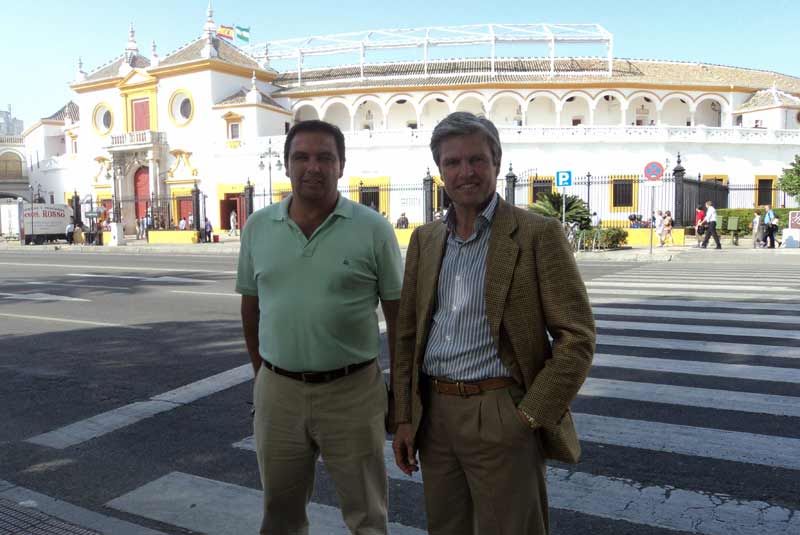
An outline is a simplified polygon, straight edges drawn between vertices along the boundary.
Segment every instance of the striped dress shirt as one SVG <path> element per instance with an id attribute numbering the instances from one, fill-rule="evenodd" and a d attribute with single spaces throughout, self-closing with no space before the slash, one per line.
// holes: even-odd
<path id="1" fill-rule="evenodd" d="M 448 225 L 448 235 L 438 282 L 437 295 L 437 306 L 433 319 L 422 367 L 422 372 L 430 376 L 445 378 L 455 381 L 477 381 L 493 377 L 511 377 L 510 373 L 499 358 L 490 330 L 485 307 L 485 286 L 486 262 L 491 232 L 491 224 L 498 202 L 497 194 L 476 219 L 474 233 L 464 241 L 455 232 L 455 209 L 450 209 L 444 223 Z"/>

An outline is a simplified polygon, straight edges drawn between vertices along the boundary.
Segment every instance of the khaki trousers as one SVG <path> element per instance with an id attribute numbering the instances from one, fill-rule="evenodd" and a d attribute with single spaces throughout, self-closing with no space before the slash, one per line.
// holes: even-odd
<path id="1" fill-rule="evenodd" d="M 316 462 L 320 454 L 337 491 L 345 524 L 355 535 L 383 535 L 387 533 L 387 479 L 383 456 L 385 438 L 384 419 L 387 406 L 386 391 L 378 364 L 360 369 L 351 375 L 324 384 L 308 384 L 278 375 L 262 366 L 256 378 L 254 388 L 254 434 L 261 480 L 264 491 L 264 514 L 260 535 L 308 535 L 309 527 L 306 509 L 313 492 Z"/>
<path id="2" fill-rule="evenodd" d="M 421 431 L 418 439 L 424 486 L 429 535 L 546 535 L 548 531 L 548 509 L 545 478 L 546 472 L 540 439 L 537 432 L 524 425 L 516 411 L 517 402 L 524 396 L 523 388 L 515 386 L 466 397 L 439 394 L 429 385 L 423 387 L 425 409 Z"/>

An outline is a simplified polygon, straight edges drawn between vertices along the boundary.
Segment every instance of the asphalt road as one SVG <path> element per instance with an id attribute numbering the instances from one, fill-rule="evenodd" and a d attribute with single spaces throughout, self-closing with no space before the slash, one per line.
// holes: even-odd
<path id="1" fill-rule="evenodd" d="M 252 433 L 249 406 L 252 388 L 238 315 L 239 298 L 234 294 L 235 256 L 117 255 L 1 252 L 0 269 L 0 479 L 95 512 L 167 533 L 223 533 L 213 518 L 236 534 L 242 513 L 259 487 L 255 456 L 246 441 Z M 549 472 L 553 534 L 787 534 L 800 532 L 800 503 L 796 487 L 800 462 L 800 338 L 795 327 L 800 318 L 800 277 L 790 265 L 759 276 L 743 275 L 741 266 L 620 263 L 581 263 L 595 309 L 600 337 L 592 375 L 573 406 L 585 450 L 581 462 L 573 467 L 553 463 Z M 418 533 L 425 525 L 420 479 L 410 480 L 390 475 L 390 518 L 395 533 Z M 312 506 L 326 533 L 337 533 L 328 506 L 336 508 L 339 500 L 321 464 Z M 762 272 L 756 263 L 743 273 Z M 389 367 L 385 347 L 380 365 Z"/>

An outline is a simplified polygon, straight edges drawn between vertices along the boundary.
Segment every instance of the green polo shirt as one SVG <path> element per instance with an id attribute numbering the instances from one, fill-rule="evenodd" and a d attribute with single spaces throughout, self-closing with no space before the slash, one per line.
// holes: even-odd
<path id="1" fill-rule="evenodd" d="M 379 335 L 376 311 L 379 301 L 400 299 L 402 280 L 402 260 L 397 240 L 391 225 L 379 214 L 370 208 L 353 202 L 340 195 L 334 211 L 308 239 L 287 213 L 291 197 L 256 212 L 249 218 L 242 232 L 236 286 L 236 291 L 243 295 L 258 296 L 260 309 L 259 332 L 259 350 L 262 358 L 276 366 L 291 371 L 328 371 L 375 358 L 379 352 Z"/>

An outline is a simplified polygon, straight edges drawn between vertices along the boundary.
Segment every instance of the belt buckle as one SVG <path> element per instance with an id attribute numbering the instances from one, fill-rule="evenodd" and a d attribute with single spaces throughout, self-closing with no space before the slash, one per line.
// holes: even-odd
<path id="1" fill-rule="evenodd" d="M 466 391 L 464 387 L 465 386 L 463 381 L 457 381 L 456 383 L 460 397 L 466 398 L 470 396 L 469 395 Z"/>
<path id="2" fill-rule="evenodd" d="M 302 382 L 306 383 L 310 382 L 307 378 L 308 375 L 310 375 L 310 372 L 300 372 L 301 380 Z"/>

